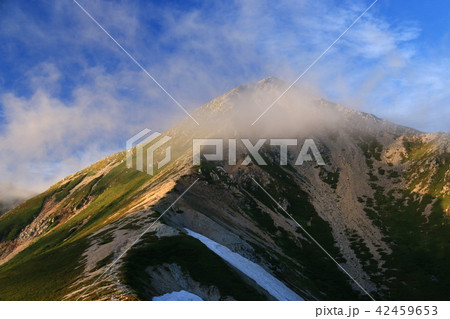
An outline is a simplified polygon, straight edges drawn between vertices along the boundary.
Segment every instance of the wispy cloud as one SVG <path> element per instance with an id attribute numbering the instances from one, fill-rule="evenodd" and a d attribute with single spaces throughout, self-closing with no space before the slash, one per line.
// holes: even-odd
<path id="1" fill-rule="evenodd" d="M 0 139 L 0 156 L 3 160 L 0 164 L 0 181 L 13 181 L 23 188 L 32 186 L 37 190 L 105 156 L 123 149 L 122 142 L 134 133 L 135 128 L 159 122 L 159 130 L 167 126 L 163 110 L 155 113 L 149 112 L 146 103 L 155 93 L 156 89 L 150 91 L 141 85 L 147 82 L 139 72 L 121 72 L 116 76 L 112 76 L 100 68 L 86 69 L 84 77 L 86 83 L 75 86 L 69 99 L 55 97 L 58 85 L 57 80 L 61 72 L 53 65 L 45 63 L 39 66 L 41 73 L 34 70 L 29 72 L 29 82 L 35 93 L 28 97 L 23 97 L 10 93 L 3 94 L 0 100 L 5 121 Z M 133 90 L 138 90 L 136 95 Z"/>

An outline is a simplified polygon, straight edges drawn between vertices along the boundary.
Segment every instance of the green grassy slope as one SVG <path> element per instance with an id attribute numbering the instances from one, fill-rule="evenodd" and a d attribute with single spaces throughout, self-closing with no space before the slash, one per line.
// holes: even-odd
<path id="1" fill-rule="evenodd" d="M 86 175 L 92 174 L 100 167 L 104 167 L 107 162 L 99 163 L 83 171 L 70 182 L 62 185 L 58 184 L 39 196 L 31 199 L 9 213 L 0 218 L 0 233 L 5 243 L 14 238 L 19 230 L 29 223 L 40 211 L 43 201 L 51 197 L 60 203 L 59 209 L 55 212 L 55 217 L 62 215 L 70 216 L 82 202 L 89 198 L 89 203 L 83 210 L 64 223 L 50 227 L 44 235 L 8 262 L 0 266 L 0 300 L 58 300 L 70 291 L 69 287 L 81 272 L 83 262 L 81 255 L 88 245 L 87 236 L 101 228 L 106 219 L 128 205 L 133 196 L 139 192 L 140 187 L 149 181 L 150 176 L 135 170 L 126 168 L 125 164 L 122 160 L 124 154 L 118 154 L 115 160 L 118 164 L 106 174 L 69 194 L 70 190 L 74 188 Z M 57 194 L 66 193 L 64 197 Z"/>
<path id="2" fill-rule="evenodd" d="M 448 182 L 444 181 L 445 173 L 449 171 L 450 158 L 448 153 L 430 152 L 432 145 L 424 143 L 414 138 L 409 138 L 404 141 L 406 152 L 402 162 L 409 165 L 409 169 L 405 172 L 388 171 L 386 176 L 383 170 L 373 170 L 373 160 L 381 160 L 367 154 L 369 174 L 377 178 L 371 178 L 371 185 L 375 196 L 360 200 L 366 205 L 365 212 L 382 231 L 392 250 L 392 254 L 383 254 L 385 273 L 380 274 L 379 269 L 372 265 L 365 268 L 380 290 L 380 298 L 388 300 L 448 300 L 450 296 L 450 271 L 447 266 L 450 262 L 450 218 L 444 213 L 448 206 L 449 197 L 442 192 L 443 188 Z M 394 184 L 400 178 L 404 179 L 408 185 L 407 189 L 400 187 L 392 187 L 389 191 L 384 188 L 381 180 L 386 179 Z M 417 185 L 428 186 L 426 192 L 422 194 L 413 192 Z M 425 213 L 427 205 L 432 205 L 429 214 Z M 361 252 L 365 249 L 364 245 L 356 250 Z M 429 163 L 435 163 L 433 168 L 429 167 Z M 363 151 L 369 149 L 364 146 Z M 374 257 L 369 254 L 368 259 Z"/>

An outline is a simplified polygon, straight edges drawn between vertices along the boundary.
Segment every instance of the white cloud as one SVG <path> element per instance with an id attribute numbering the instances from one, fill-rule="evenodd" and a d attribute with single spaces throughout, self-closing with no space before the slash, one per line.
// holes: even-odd
<path id="1" fill-rule="evenodd" d="M 138 72 L 122 72 L 114 76 L 98 68 L 86 70 L 86 83 L 78 86 L 72 91 L 73 99 L 65 101 L 51 94 L 52 89 L 45 90 L 60 72 L 54 65 L 46 64 L 42 67 L 52 72 L 44 72 L 28 79 L 37 88 L 30 97 L 21 97 L 11 93 L 4 94 L 0 98 L 6 123 L 0 136 L 0 156 L 3 160 L 0 164 L 0 180 L 13 182 L 21 188 L 30 188 L 37 191 L 61 178 L 82 168 L 105 156 L 123 149 L 125 141 L 139 128 L 148 126 L 161 130 L 174 121 L 161 112 L 155 115 L 154 110 L 144 108 L 146 101 L 156 102 L 154 90 L 146 88 L 144 84 L 149 82 Z M 131 90 L 137 88 L 138 94 L 129 93 L 132 99 L 128 100 L 120 90 Z M 124 81 L 129 86 L 124 89 Z"/>

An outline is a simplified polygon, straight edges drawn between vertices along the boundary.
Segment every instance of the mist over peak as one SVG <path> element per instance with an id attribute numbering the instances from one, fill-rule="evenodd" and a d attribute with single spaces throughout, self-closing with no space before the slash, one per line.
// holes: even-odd
<path id="1" fill-rule="evenodd" d="M 258 136 L 275 136 L 279 137 L 298 136 L 309 136 L 350 129 L 365 134 L 373 134 L 385 130 L 397 134 L 412 134 L 419 133 L 419 131 L 389 122 L 374 115 L 349 108 L 314 95 L 302 88 L 295 85 L 291 86 L 288 82 L 272 76 L 256 82 L 247 83 L 237 87 L 205 104 L 194 111 L 194 117 L 200 122 L 200 126 L 191 128 L 197 131 L 199 135 L 209 136 L 214 134 L 218 136 L 225 135 Z M 189 118 L 182 122 L 190 127 Z"/>
<path id="2" fill-rule="evenodd" d="M 283 88 L 287 88 L 289 85 L 289 83 L 281 79 L 274 76 L 269 76 L 257 82 L 256 85 L 260 87 L 269 86 L 269 87 L 272 86 Z"/>

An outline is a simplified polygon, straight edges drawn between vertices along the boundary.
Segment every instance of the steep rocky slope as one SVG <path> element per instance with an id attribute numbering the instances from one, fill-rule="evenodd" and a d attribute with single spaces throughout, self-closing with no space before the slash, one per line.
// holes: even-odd
<path id="1" fill-rule="evenodd" d="M 206 300 L 274 300 L 274 295 L 237 268 L 220 258 L 185 229 L 201 234 L 257 264 L 305 300 L 368 299 L 368 295 L 331 260 L 304 231 L 305 230 L 375 299 L 449 299 L 450 284 L 447 266 L 450 258 L 449 229 L 450 197 L 450 135 L 446 133 L 425 134 L 309 95 L 295 88 L 254 125 L 249 125 L 288 85 L 272 77 L 256 83 L 241 86 L 197 109 L 193 115 L 201 124 L 200 128 L 188 118 L 161 135 L 171 137 L 172 161 L 153 176 L 126 166 L 125 152 L 113 155 L 61 181 L 45 192 L 20 205 L 0 218 L 0 299 L 54 299 L 110 300 L 149 299 L 183 289 Z M 192 138 L 221 138 L 238 140 L 237 164 L 230 165 L 227 160 L 192 164 Z M 255 142 L 260 138 L 295 138 L 300 144 L 289 148 L 288 165 L 280 166 L 279 150 L 266 143 L 259 152 L 268 165 L 258 165 L 255 160 L 248 165 L 240 164 L 248 154 L 240 141 L 243 137 Z M 327 164 L 322 166 L 313 161 L 294 165 L 304 139 L 313 139 Z M 153 225 L 143 237 L 138 238 L 149 225 Z M 163 157 L 164 147 L 154 157 Z M 273 197 L 275 203 L 257 183 Z"/>

